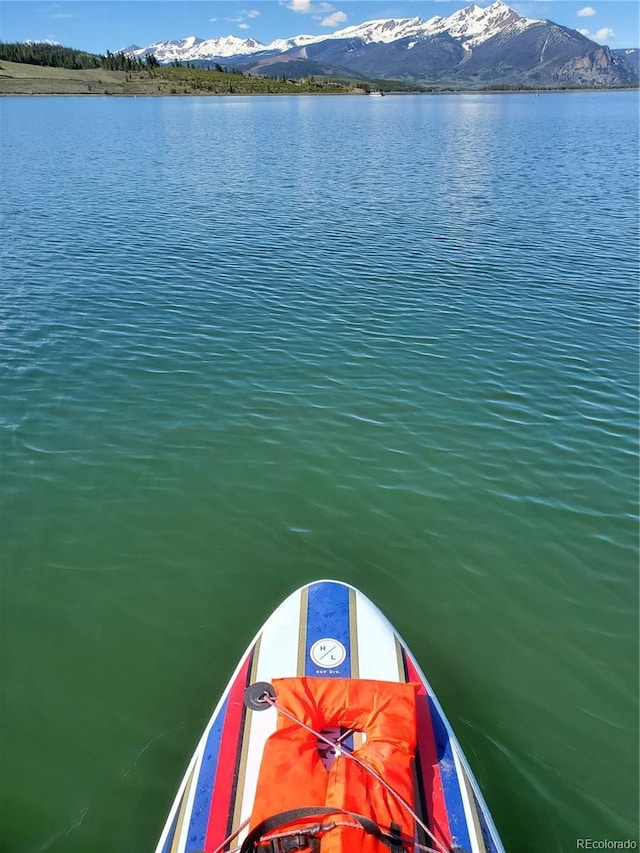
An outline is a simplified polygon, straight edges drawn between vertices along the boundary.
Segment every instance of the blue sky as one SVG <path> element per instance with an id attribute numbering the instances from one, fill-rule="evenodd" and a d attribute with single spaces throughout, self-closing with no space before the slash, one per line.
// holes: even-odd
<path id="1" fill-rule="evenodd" d="M 264 43 L 302 33 L 318 34 L 376 18 L 419 16 L 426 19 L 438 15 L 445 16 L 469 4 L 463 0 L 283 0 L 161 0 L 45 0 L 0 0 L 0 41 L 50 40 L 94 52 L 114 51 L 132 44 L 143 46 L 159 41 L 195 35 L 204 38 L 231 35 L 251 37 Z M 560 24 L 579 30 L 601 44 L 625 48 L 640 46 L 639 23 L 640 5 L 632 0 L 524 0 L 508 4 L 522 15 L 534 18 L 548 18 Z M 477 5 L 489 5 L 483 0 L 476 0 Z"/>

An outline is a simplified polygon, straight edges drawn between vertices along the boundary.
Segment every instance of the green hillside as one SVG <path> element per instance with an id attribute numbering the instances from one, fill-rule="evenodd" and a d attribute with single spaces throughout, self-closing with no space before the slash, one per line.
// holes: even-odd
<path id="1" fill-rule="evenodd" d="M 283 76 L 273 78 L 222 69 L 218 66 L 216 70 L 182 66 L 160 66 L 152 55 L 141 61 L 119 54 L 95 55 L 56 45 L 14 43 L 0 43 L 0 94 L 100 94 L 123 95 L 292 94 L 341 94 L 366 92 L 366 86 L 357 81 L 320 79 L 308 76 L 298 80 L 288 80 Z"/>

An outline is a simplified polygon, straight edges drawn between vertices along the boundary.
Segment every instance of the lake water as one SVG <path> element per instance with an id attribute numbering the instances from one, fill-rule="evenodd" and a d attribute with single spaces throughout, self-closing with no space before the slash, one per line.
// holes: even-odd
<path id="1" fill-rule="evenodd" d="M 2 562 L 2 708 L 0 848 L 4 853 L 139 853 L 153 848 L 190 754 L 237 660 L 263 620 L 289 591 L 313 579 L 331 576 L 357 585 L 384 610 L 417 655 L 466 750 L 509 852 L 575 851 L 578 838 L 638 841 L 638 93 L 585 94 L 258 98 L 13 98 L 0 101 L 2 212 L 0 318 Z"/>

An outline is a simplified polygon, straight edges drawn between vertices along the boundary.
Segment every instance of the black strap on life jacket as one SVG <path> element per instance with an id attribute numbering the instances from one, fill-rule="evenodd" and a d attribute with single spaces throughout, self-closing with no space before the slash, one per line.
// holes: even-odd
<path id="1" fill-rule="evenodd" d="M 387 846 L 391 853 L 404 853 L 400 825 L 393 824 L 389 833 L 384 832 L 374 820 L 365 816 L 349 811 L 338 808 L 324 807 L 301 807 L 276 814 L 266 819 L 256 826 L 246 837 L 240 849 L 240 853 L 252 853 L 256 850 L 262 836 L 288 824 L 307 818 L 320 817 L 335 814 L 347 815 L 360 825 L 366 833 L 372 835 Z M 288 844 L 282 844 L 287 837 L 271 840 L 266 848 L 266 853 L 283 853 L 288 850 L 301 849 L 301 842 L 309 841 L 312 835 L 311 828 L 306 832 L 302 827 L 298 834 L 290 837 L 292 841 Z M 319 827 L 312 827 L 317 831 Z"/>

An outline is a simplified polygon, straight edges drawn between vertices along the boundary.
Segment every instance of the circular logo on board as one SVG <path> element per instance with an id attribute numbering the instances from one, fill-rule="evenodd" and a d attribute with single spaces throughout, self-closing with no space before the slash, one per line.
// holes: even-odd
<path id="1" fill-rule="evenodd" d="M 311 646 L 310 653 L 311 660 L 319 667 L 326 668 L 334 668 L 340 666 L 346 658 L 347 653 L 345 647 L 340 641 L 330 638 L 326 638 L 317 641 Z"/>

